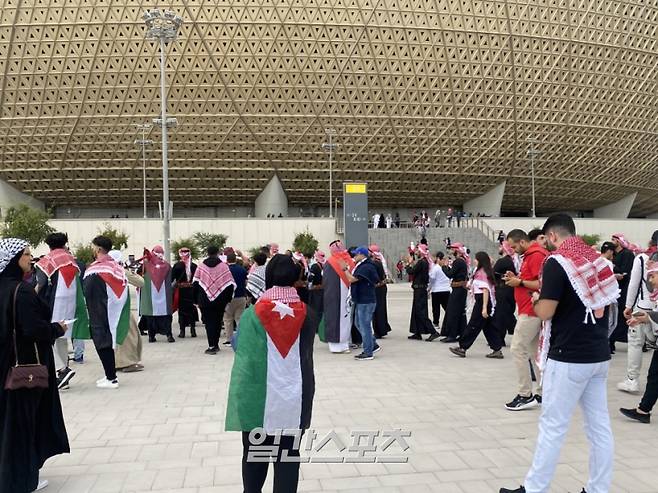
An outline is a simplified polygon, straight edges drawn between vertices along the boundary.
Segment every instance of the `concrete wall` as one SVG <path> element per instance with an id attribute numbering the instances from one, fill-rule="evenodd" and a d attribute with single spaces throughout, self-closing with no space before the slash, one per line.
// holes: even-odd
<path id="1" fill-rule="evenodd" d="M 222 233 L 228 235 L 227 244 L 239 249 L 247 249 L 273 242 L 279 243 L 281 250 L 291 248 L 295 234 L 310 230 L 318 241 L 322 250 L 326 251 L 330 242 L 336 239 L 334 219 L 301 218 L 297 219 L 242 219 L 172 219 L 171 224 L 171 241 L 192 236 L 196 232 Z M 162 242 L 162 222 L 154 219 L 120 219 L 92 220 L 88 219 L 70 220 L 53 219 L 49 222 L 56 230 L 67 232 L 72 247 L 78 244 L 88 244 L 107 223 L 129 235 L 127 253 L 141 254 L 144 247 L 151 247 Z M 42 244 L 35 254 L 46 253 L 47 247 Z"/>
<path id="2" fill-rule="evenodd" d="M 41 210 L 45 209 L 44 203 L 30 196 L 23 193 L 9 184 L 2 180 L 0 180 L 0 217 L 4 217 L 6 210 L 13 206 L 20 204 L 26 204 L 33 208 Z"/>
<path id="3" fill-rule="evenodd" d="M 653 231 L 658 230 L 658 219 L 602 219 L 586 218 L 584 219 L 574 219 L 576 225 L 577 233 L 582 234 L 598 234 L 601 238 L 601 242 L 610 239 L 611 235 L 615 233 L 624 233 L 630 241 L 644 247 L 650 238 Z M 519 228 L 527 231 L 536 227 L 542 227 L 546 218 L 487 218 L 483 221 L 490 226 L 494 231 L 502 230 L 506 232 L 516 228 Z"/>
<path id="4" fill-rule="evenodd" d="M 474 215 L 482 214 L 493 217 L 499 217 L 501 213 L 501 207 L 506 186 L 506 181 L 502 182 L 484 194 L 468 201 L 464 203 L 463 210 Z"/>

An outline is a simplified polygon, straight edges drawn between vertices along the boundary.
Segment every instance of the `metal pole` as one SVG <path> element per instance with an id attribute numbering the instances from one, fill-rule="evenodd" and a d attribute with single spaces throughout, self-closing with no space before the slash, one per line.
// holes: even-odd
<path id="1" fill-rule="evenodd" d="M 328 137 L 329 139 L 329 217 L 333 219 L 333 205 L 332 190 L 333 186 L 332 173 L 332 162 L 333 152 L 332 133 L 329 133 Z"/>
<path id="2" fill-rule="evenodd" d="M 165 259 L 170 262 L 170 234 L 169 211 L 169 195 L 168 172 L 168 153 L 166 108 L 167 104 L 166 95 L 165 50 L 165 40 L 163 35 L 160 38 L 161 90 L 161 107 L 162 129 L 162 156 L 163 178 L 163 237 Z"/>
<path id="3" fill-rule="evenodd" d="M 534 148 L 531 154 L 531 172 L 532 194 L 532 217 L 536 219 L 536 208 L 535 185 L 535 180 L 534 165 L 535 157 Z"/>
<path id="4" fill-rule="evenodd" d="M 145 220 L 147 217 L 147 201 L 146 180 L 146 155 L 145 151 L 146 145 L 145 143 L 146 139 L 146 130 L 144 127 L 142 130 L 142 139 L 143 169 L 143 216 Z"/>

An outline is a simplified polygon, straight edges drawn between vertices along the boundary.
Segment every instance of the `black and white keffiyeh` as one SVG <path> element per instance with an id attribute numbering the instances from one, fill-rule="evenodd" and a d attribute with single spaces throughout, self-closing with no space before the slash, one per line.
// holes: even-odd
<path id="1" fill-rule="evenodd" d="M 17 238 L 4 238 L 0 240 L 0 273 L 4 272 L 4 271 L 11 260 L 19 253 L 30 245 L 27 241 Z"/>

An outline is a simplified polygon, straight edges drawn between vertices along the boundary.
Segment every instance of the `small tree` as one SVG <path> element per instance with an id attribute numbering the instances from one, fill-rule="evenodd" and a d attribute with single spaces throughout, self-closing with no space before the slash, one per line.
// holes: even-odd
<path id="1" fill-rule="evenodd" d="M 108 223 L 104 223 L 103 230 L 99 229 L 99 234 L 107 237 L 112 241 L 113 249 L 120 250 L 127 247 L 128 236 L 127 234 L 112 227 L 112 225 Z"/>
<path id="2" fill-rule="evenodd" d="M 91 244 L 83 245 L 85 244 L 77 244 L 74 249 L 73 253 L 77 260 L 78 260 L 86 265 L 90 264 L 94 260 L 94 256 Z"/>
<path id="3" fill-rule="evenodd" d="M 193 238 L 196 243 L 197 248 L 202 252 L 205 252 L 209 246 L 215 246 L 221 250 L 225 246 L 228 236 L 223 234 L 217 234 L 201 232 L 198 232 L 193 235 Z"/>
<path id="4" fill-rule="evenodd" d="M 588 245 L 591 246 L 595 246 L 600 240 L 600 235 L 596 234 L 582 234 L 584 235 L 580 235 L 582 240 Z"/>
<path id="5" fill-rule="evenodd" d="M 318 248 L 319 243 L 318 242 L 310 231 L 306 230 L 305 232 L 297 234 L 293 242 L 293 249 L 300 252 L 307 257 L 312 257 Z"/>
<path id="6" fill-rule="evenodd" d="M 184 238 L 173 241 L 171 245 L 171 250 L 174 255 L 176 260 L 179 261 L 181 260 L 178 252 L 182 248 L 186 247 L 190 249 L 192 259 L 199 259 L 203 253 L 199 248 L 196 242 L 193 238 Z"/>
<path id="7" fill-rule="evenodd" d="M 250 247 L 247 251 L 250 259 L 251 258 L 252 258 L 257 254 L 263 251 L 262 248 L 264 247 L 260 246 L 256 246 L 251 248 Z"/>
<path id="8" fill-rule="evenodd" d="M 7 211 L 2 228 L 2 236 L 6 238 L 11 237 L 21 238 L 29 242 L 33 247 L 37 247 L 45 240 L 47 236 L 55 231 L 47 222 L 52 216 L 48 213 L 32 208 L 25 204 L 22 204 L 17 206 L 11 207 Z"/>

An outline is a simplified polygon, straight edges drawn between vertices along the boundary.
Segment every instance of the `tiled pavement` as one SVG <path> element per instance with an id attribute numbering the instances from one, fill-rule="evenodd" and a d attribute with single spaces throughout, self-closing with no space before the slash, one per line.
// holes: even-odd
<path id="1" fill-rule="evenodd" d="M 313 426 L 321 438 L 333 429 L 349 444 L 350 430 L 399 429 L 410 431 L 408 464 L 303 464 L 299 492 L 331 492 L 344 491 L 390 493 L 478 493 L 497 492 L 500 486 L 518 486 L 528 468 L 535 444 L 538 410 L 510 414 L 502 405 L 515 395 L 515 375 L 511 358 L 493 361 L 484 358 L 487 349 L 482 336 L 464 360 L 451 356 L 445 344 L 406 340 L 411 293 L 406 285 L 391 288 L 389 304 L 393 333 L 381 342 L 383 350 L 373 362 L 356 362 L 351 355 L 331 355 L 323 344 L 315 342 L 316 389 Z M 205 337 L 198 338 L 144 345 L 145 372 L 120 376 L 120 390 L 97 390 L 93 383 L 103 373 L 90 343 L 87 348 L 86 361 L 62 397 L 72 453 L 49 460 L 42 475 L 51 481 L 48 493 L 114 492 L 241 493 L 241 444 L 239 434 L 223 432 L 227 385 L 233 353 L 225 349 L 216 357 L 203 355 Z M 657 492 L 658 425 L 640 425 L 623 420 L 616 411 L 621 406 L 633 406 L 639 399 L 613 389 L 624 374 L 626 352 L 623 346 L 612 362 L 609 399 L 616 444 L 613 492 Z M 587 478 L 588 453 L 579 412 L 567 437 L 551 492 L 579 492 Z M 381 457 L 400 453 L 395 444 Z M 271 471 L 265 491 L 271 491 Z"/>

